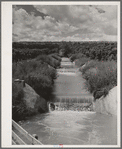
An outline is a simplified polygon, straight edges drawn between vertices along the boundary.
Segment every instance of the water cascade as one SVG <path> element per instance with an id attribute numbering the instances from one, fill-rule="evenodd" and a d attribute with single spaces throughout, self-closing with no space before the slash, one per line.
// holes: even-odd
<path id="1" fill-rule="evenodd" d="M 22 127 L 31 134 L 37 134 L 38 138 L 43 144 L 47 145 L 51 145 L 55 147 L 60 144 L 65 145 L 116 145 L 117 143 L 117 126 L 116 121 L 117 123 L 116 117 L 115 117 L 108 115 L 100 114 L 93 111 L 92 110 L 92 105 L 93 97 L 88 91 L 85 85 L 85 81 L 82 77 L 82 75 L 75 66 L 74 63 L 71 63 L 68 58 L 62 58 L 61 67 L 61 68 L 57 70 L 58 77 L 55 81 L 54 92 L 53 90 L 54 97 L 49 104 L 49 112 L 47 113 L 39 114 L 26 121 L 22 124 Z"/>
<path id="2" fill-rule="evenodd" d="M 67 58 L 62 58 L 61 67 L 60 69 L 57 69 L 58 78 L 55 82 L 55 90 L 53 99 L 53 103 L 55 106 L 55 110 L 61 111 L 65 110 L 78 111 L 91 111 L 93 110 L 92 105 L 93 97 L 87 90 L 84 85 L 84 81 L 82 77 L 81 76 L 81 72 L 79 72 L 79 69 L 75 67 L 75 63 L 69 62 L 71 61 Z"/>

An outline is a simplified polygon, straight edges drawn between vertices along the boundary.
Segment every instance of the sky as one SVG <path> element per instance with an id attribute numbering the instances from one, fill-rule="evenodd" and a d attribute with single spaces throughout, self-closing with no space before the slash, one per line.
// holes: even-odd
<path id="1" fill-rule="evenodd" d="M 53 42 L 54 41 L 117 41 L 117 6 L 115 5 L 14 5 L 13 8 L 12 27 L 13 37 L 12 35 L 13 41 L 39 41 L 37 42 L 49 41 Z"/>

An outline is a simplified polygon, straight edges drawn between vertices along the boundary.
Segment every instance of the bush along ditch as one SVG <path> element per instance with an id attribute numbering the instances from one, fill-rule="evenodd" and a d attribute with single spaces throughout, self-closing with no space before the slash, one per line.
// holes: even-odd
<path id="1" fill-rule="evenodd" d="M 13 80 L 16 79 L 25 80 L 25 82 L 33 88 L 40 97 L 42 97 L 47 101 L 49 101 L 51 96 L 52 96 L 52 92 L 54 81 L 57 77 L 56 72 L 56 68 L 60 68 L 61 57 L 67 56 L 72 62 L 75 61 L 76 66 L 81 68 L 79 69 L 82 73 L 82 75 L 86 81 L 85 86 L 93 95 L 96 99 L 102 95 L 102 94 L 107 95 L 108 91 L 112 88 L 117 85 L 117 42 L 92 42 L 18 42 L 14 42 L 12 47 L 13 51 L 13 67 L 12 71 L 13 75 Z M 14 82 L 12 82 L 12 88 L 13 92 L 12 97 L 12 112 L 15 117 L 19 117 L 22 119 L 28 115 L 34 114 L 34 111 L 31 111 L 31 109 L 27 109 L 25 102 L 23 99 L 24 94 L 22 87 Z"/>
<path id="2" fill-rule="evenodd" d="M 23 100 L 24 96 L 24 93 L 23 88 L 20 84 L 16 83 L 13 81 L 12 82 L 12 119 L 15 119 L 13 120 L 18 121 L 26 118 L 27 116 L 31 116 L 35 114 L 35 111 L 30 108 L 27 108 L 25 100 Z"/>
<path id="3" fill-rule="evenodd" d="M 86 87 L 89 91 L 89 92 L 93 94 L 95 100 L 99 98 L 103 95 L 105 96 L 108 94 L 109 90 L 116 86 L 117 86 L 117 42 L 83 42 L 79 43 L 75 43 L 69 44 L 69 46 L 72 52 L 67 54 L 70 55 L 70 60 L 73 62 L 75 62 L 76 67 L 79 67 L 79 69 L 82 73 L 82 76 L 85 80 L 85 89 Z"/>
<path id="4" fill-rule="evenodd" d="M 116 61 L 99 61 L 94 60 L 87 62 L 84 67 L 81 67 L 80 70 L 82 73 L 82 75 L 85 80 L 85 86 L 90 92 L 91 94 L 92 92 L 95 100 L 99 98 L 103 95 L 106 96 L 108 94 L 109 90 L 116 86 L 117 86 L 117 65 Z"/>
<path id="5" fill-rule="evenodd" d="M 13 80 L 17 79 L 24 80 L 28 85 L 32 87 L 39 96 L 44 98 L 47 101 L 51 100 L 53 87 L 54 83 L 54 79 L 58 78 L 57 77 L 56 68 L 60 67 L 60 60 L 58 60 L 60 57 L 56 55 L 57 56 L 47 55 L 41 55 L 36 58 L 29 60 L 18 61 L 17 63 L 13 62 Z M 27 116 L 29 116 L 35 114 L 31 109 L 27 108 L 25 102 L 23 98 L 24 95 L 22 86 L 13 81 L 12 84 L 12 113 L 13 119 L 16 119 L 16 121 L 18 116 L 19 120 L 23 119 Z"/>

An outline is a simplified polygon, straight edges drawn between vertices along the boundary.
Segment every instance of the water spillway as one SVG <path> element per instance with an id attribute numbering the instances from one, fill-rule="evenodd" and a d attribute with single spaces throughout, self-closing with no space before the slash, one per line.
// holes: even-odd
<path id="1" fill-rule="evenodd" d="M 82 77 L 82 75 L 78 68 L 67 58 L 62 58 L 61 68 L 59 69 L 57 69 L 58 78 L 55 81 L 54 91 L 53 94 L 55 95 L 54 102 L 56 109 L 61 110 L 59 109 L 70 110 L 77 110 L 81 111 L 86 110 L 87 107 L 91 112 L 92 108 L 91 104 L 93 100 L 93 98 L 92 94 L 89 93 L 85 85 L 85 81 Z M 69 67 L 65 67 L 67 66 L 67 63 Z"/>
<path id="2" fill-rule="evenodd" d="M 39 141 L 46 145 L 53 145 L 53 146 L 61 144 L 66 145 L 116 145 L 117 143 L 117 123 L 116 117 L 97 113 L 92 110 L 92 105 L 93 97 L 88 91 L 85 85 L 85 81 L 82 77 L 82 75 L 78 70 L 78 69 L 74 64 L 70 62 L 68 58 L 62 58 L 61 68 L 57 70 L 58 76 L 58 77 L 55 81 L 54 89 L 53 94 L 54 94 L 54 98 L 52 102 L 55 106 L 55 110 L 48 112 L 50 113 L 39 114 L 35 116 L 31 117 L 32 118 L 23 122 L 22 127 L 26 130 L 31 134 L 37 134 L 38 136 Z M 69 66 L 63 64 L 65 63 L 69 64 L 67 65 Z"/>

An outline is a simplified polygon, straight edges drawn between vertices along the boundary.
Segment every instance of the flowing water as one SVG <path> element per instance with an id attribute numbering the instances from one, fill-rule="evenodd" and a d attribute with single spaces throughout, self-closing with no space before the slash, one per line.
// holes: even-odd
<path id="1" fill-rule="evenodd" d="M 60 144 L 67 145 L 116 145 L 117 143 L 117 132 L 116 127 L 117 129 L 116 122 L 117 122 L 116 117 L 113 116 L 96 113 L 92 111 L 92 107 L 91 105 L 93 98 L 91 94 L 90 94 L 85 86 L 85 81 L 82 77 L 82 75 L 78 70 L 78 69 L 74 64 L 70 62 L 68 58 L 62 58 L 61 66 L 62 68 L 57 70 L 58 74 L 58 78 L 55 80 L 54 95 L 54 103 L 55 107 L 58 107 L 53 111 L 48 112 L 50 113 L 39 114 L 26 121 L 21 126 L 31 134 L 37 134 L 39 139 L 43 144 L 48 145 L 56 145 Z"/>

